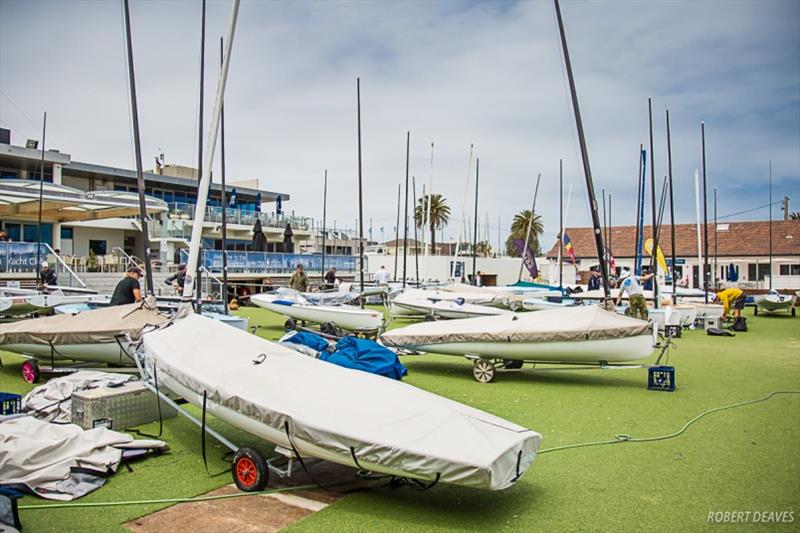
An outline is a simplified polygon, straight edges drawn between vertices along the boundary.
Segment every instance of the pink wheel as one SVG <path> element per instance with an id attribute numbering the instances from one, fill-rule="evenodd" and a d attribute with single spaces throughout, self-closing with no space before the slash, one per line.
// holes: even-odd
<path id="1" fill-rule="evenodd" d="M 28 383 L 33 384 L 39 382 L 40 376 L 40 370 L 37 362 L 32 360 L 28 360 L 23 363 L 21 369 L 23 379 Z"/>

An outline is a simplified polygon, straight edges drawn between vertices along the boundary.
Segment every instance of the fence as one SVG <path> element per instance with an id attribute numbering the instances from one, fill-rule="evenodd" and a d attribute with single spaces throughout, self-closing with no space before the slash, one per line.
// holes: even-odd
<path id="1" fill-rule="evenodd" d="M 227 262 L 228 272 L 269 273 L 288 273 L 293 271 L 301 263 L 306 271 L 322 271 L 322 255 L 314 254 L 291 254 L 260 252 L 249 252 L 227 251 Z M 339 272 L 354 272 L 356 268 L 356 258 L 352 256 L 325 255 L 325 268 L 336 267 Z M 222 272 L 222 251 L 216 250 L 204 250 L 203 255 L 203 265 L 209 272 Z M 181 262 L 186 263 L 188 259 L 188 254 L 187 250 L 181 250 Z"/>

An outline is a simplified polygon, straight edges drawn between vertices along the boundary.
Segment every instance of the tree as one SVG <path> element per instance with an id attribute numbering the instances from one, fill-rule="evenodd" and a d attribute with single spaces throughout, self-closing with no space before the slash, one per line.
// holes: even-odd
<path id="1" fill-rule="evenodd" d="M 430 227 L 431 237 L 431 253 L 436 256 L 436 246 L 435 233 L 437 229 L 441 229 L 448 223 L 451 212 L 449 206 L 446 205 L 446 199 L 439 194 L 426 195 L 418 199 L 418 203 L 415 209 L 415 215 L 417 227 L 422 228 L 423 222 L 427 220 L 428 204 L 430 200 L 430 221 L 424 224 Z"/>
<path id="2" fill-rule="evenodd" d="M 794 221 L 800 220 L 800 212 L 792 212 L 791 214 L 790 212 L 789 219 L 792 220 L 796 220 Z"/>
<path id="3" fill-rule="evenodd" d="M 511 232 L 506 240 L 506 250 L 507 254 L 513 257 L 519 257 L 520 254 L 514 243 L 515 239 L 525 241 L 532 214 L 530 210 L 524 210 L 514 216 L 511 228 Z M 531 230 L 530 237 L 527 243 L 534 255 L 539 255 L 541 252 L 539 241 L 539 237 L 543 232 L 544 228 L 540 215 L 533 213 L 533 221 L 531 225 Z"/>

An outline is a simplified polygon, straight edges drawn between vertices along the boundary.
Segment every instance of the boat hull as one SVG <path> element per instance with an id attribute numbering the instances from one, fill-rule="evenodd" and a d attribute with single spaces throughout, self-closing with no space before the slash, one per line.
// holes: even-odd
<path id="1" fill-rule="evenodd" d="M 796 296 L 781 294 L 767 294 L 765 295 L 757 295 L 754 297 L 755 303 L 760 309 L 771 313 L 778 312 L 791 312 L 792 308 L 795 304 L 796 300 Z"/>
<path id="2" fill-rule="evenodd" d="M 92 362 L 125 366 L 134 366 L 134 361 L 124 353 L 120 345 L 116 343 L 71 344 L 54 346 L 52 350 L 48 344 L 34 344 L 30 343 L 20 344 L 8 344 L 1 346 L 4 351 L 18 354 L 46 362 L 53 360 L 57 362 Z M 122 345 L 129 354 L 133 354 L 133 346 L 123 341 Z"/>
<path id="3" fill-rule="evenodd" d="M 316 306 L 308 304 L 294 304 L 289 305 L 275 302 L 261 297 L 261 295 L 251 296 L 251 301 L 258 306 L 295 320 L 321 324 L 332 322 L 341 328 L 352 331 L 377 331 L 383 326 L 383 316 L 381 312 L 334 306 Z"/>

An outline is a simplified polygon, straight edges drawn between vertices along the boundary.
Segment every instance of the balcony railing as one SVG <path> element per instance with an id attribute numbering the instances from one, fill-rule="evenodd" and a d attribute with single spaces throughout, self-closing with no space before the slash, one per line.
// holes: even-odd
<path id="1" fill-rule="evenodd" d="M 226 213 L 227 223 L 254 226 L 256 219 L 261 220 L 261 226 L 284 229 L 288 222 L 294 230 L 307 230 L 311 229 L 310 219 L 306 217 L 283 216 L 279 217 L 273 213 L 258 212 L 231 208 L 227 208 Z M 187 220 L 194 220 L 196 206 L 192 204 L 182 203 L 169 203 L 169 217 Z M 222 207 L 207 206 L 204 218 L 206 222 L 222 223 Z"/>
<path id="2" fill-rule="evenodd" d="M 322 272 L 322 256 L 317 254 L 292 254 L 261 252 L 250 252 L 228 251 L 227 256 L 228 273 L 288 273 L 293 272 L 298 264 L 302 264 L 305 270 L 309 272 Z M 356 257 L 350 256 L 335 256 L 325 255 L 325 268 L 336 267 L 338 272 L 356 272 Z M 203 250 L 203 266 L 210 272 L 222 272 L 222 250 Z M 181 262 L 186 263 L 188 259 L 188 254 L 186 250 L 181 250 Z"/>

